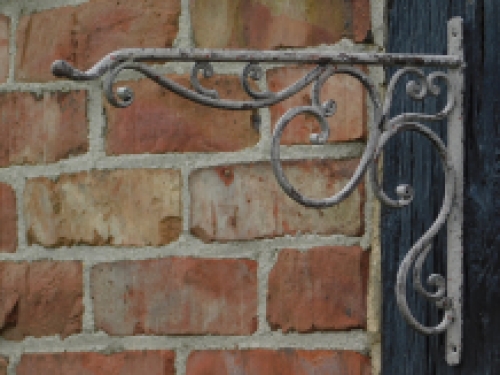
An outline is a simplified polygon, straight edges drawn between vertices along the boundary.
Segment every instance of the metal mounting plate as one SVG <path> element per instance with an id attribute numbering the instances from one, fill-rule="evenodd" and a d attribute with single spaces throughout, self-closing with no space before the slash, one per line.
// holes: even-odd
<path id="1" fill-rule="evenodd" d="M 455 316 L 446 333 L 446 359 L 449 365 L 459 365 L 462 348 L 462 314 L 463 254 L 462 230 L 463 224 L 463 191 L 464 179 L 463 174 L 464 156 L 463 152 L 464 146 L 463 111 L 464 67 L 449 69 L 449 75 L 453 84 L 452 88 L 456 99 L 455 106 L 448 118 L 448 156 L 455 170 L 455 196 L 447 225 L 447 295 L 452 301 Z M 463 59 L 463 27 L 461 18 L 453 18 L 448 25 L 448 55 L 454 55 Z"/>

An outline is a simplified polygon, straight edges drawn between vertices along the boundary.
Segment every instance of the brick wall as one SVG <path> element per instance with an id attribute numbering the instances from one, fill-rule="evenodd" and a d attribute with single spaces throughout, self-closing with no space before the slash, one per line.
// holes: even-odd
<path id="1" fill-rule="evenodd" d="M 374 203 L 363 183 L 343 204 L 327 209 L 307 209 L 290 200 L 276 184 L 269 160 L 271 133 L 276 120 L 291 107 L 310 102 L 309 90 L 260 113 L 263 120 L 259 129 L 252 126 L 252 113 L 215 110 L 189 102 L 132 73 L 122 78 L 136 93 L 136 100 L 128 109 L 115 109 L 104 100 L 100 82 L 82 83 L 56 79 L 49 74 L 52 61 L 63 58 L 86 70 L 107 53 L 123 47 L 190 47 L 270 49 L 282 48 L 365 51 L 383 49 L 383 0 L 118 0 L 3 0 L 0 4 L 0 280 L 0 375 L 54 374 L 159 375 L 243 374 L 248 375 L 311 374 L 365 375 L 378 373 L 378 246 L 374 241 Z M 326 146 L 313 147 L 308 144 L 309 134 L 318 128 L 312 118 L 295 119 L 283 137 L 284 168 L 291 181 L 306 194 L 317 197 L 331 196 L 345 184 L 357 166 L 366 139 L 370 105 L 360 84 L 351 78 L 339 77 L 328 81 L 322 95 L 336 100 L 338 111 L 330 120 L 331 136 Z M 242 67 L 219 64 L 216 76 L 202 81 L 205 86 L 216 88 L 223 97 L 245 98 L 237 77 Z M 268 65 L 260 89 L 280 90 L 306 72 L 306 67 Z M 188 84 L 189 66 L 169 63 L 158 69 L 179 83 Z M 381 69 L 363 67 L 380 84 Z"/>

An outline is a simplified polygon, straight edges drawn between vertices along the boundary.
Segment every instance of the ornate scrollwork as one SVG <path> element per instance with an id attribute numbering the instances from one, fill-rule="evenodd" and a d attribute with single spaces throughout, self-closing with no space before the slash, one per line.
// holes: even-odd
<path id="1" fill-rule="evenodd" d="M 256 99 L 255 100 L 237 101 L 228 99 L 220 98 L 216 90 L 211 90 L 202 86 L 197 77 L 199 71 L 202 71 L 206 78 L 212 77 L 214 73 L 213 68 L 205 62 L 196 62 L 193 68 L 191 76 L 191 83 L 194 90 L 189 89 L 166 77 L 156 72 L 152 67 L 144 63 L 124 61 L 113 65 L 104 81 L 104 90 L 106 97 L 111 104 L 121 108 L 129 106 L 133 100 L 133 93 L 131 89 L 122 87 L 118 88 L 115 94 L 113 87 L 117 80 L 119 73 L 124 70 L 134 70 L 141 73 L 163 87 L 185 98 L 204 105 L 212 107 L 233 110 L 251 110 L 270 106 L 286 99 L 292 96 L 306 87 L 317 79 L 327 67 L 319 64 L 298 81 L 288 87 L 277 93 L 264 92 L 256 92 L 251 89 L 247 81 L 248 77 L 255 79 L 260 79 L 256 72 L 259 68 L 254 65 L 249 68 L 249 64 L 244 70 L 241 77 L 242 86 L 248 94 Z"/>
<path id="2" fill-rule="evenodd" d="M 432 73 L 426 76 L 424 72 L 420 69 L 409 67 L 398 70 L 391 79 L 388 86 L 387 95 L 388 100 L 385 100 L 383 114 L 389 114 L 395 88 L 397 84 L 403 76 L 411 73 L 417 75 L 417 80 L 412 80 L 407 83 L 406 92 L 413 100 L 423 100 L 427 95 L 438 96 L 441 90 L 436 81 L 440 79 L 444 82 L 447 87 L 447 100 L 444 108 L 435 114 L 411 113 L 406 113 L 398 115 L 386 123 L 386 129 L 399 123 L 419 121 L 438 121 L 447 117 L 453 108 L 454 104 L 454 97 L 449 77 L 444 72 L 438 71 Z"/>
<path id="3" fill-rule="evenodd" d="M 205 78 L 211 78 L 214 74 L 214 70 L 212 65 L 208 62 L 196 62 L 192 70 L 191 79 L 191 84 L 195 89 L 199 93 L 206 96 L 214 99 L 218 99 L 219 97 L 217 90 L 213 90 L 204 88 L 201 84 L 198 79 L 198 71 L 202 71 Z"/>
<path id="4" fill-rule="evenodd" d="M 409 324 L 421 333 L 429 334 L 443 333 L 453 320 L 454 315 L 451 301 L 445 297 L 446 291 L 446 283 L 443 275 L 431 274 L 426 282 L 431 286 L 437 287 L 436 292 L 429 292 L 423 286 L 421 280 L 422 265 L 431 249 L 431 243 L 433 239 L 444 225 L 451 210 L 454 193 L 454 170 L 448 159 L 445 145 L 435 133 L 424 125 L 414 122 L 402 122 L 395 125 L 382 133 L 375 155 L 375 160 L 377 159 L 388 141 L 397 134 L 404 131 L 416 131 L 423 135 L 430 140 L 439 153 L 445 173 L 445 195 L 438 215 L 431 226 L 406 254 L 398 271 L 395 290 L 397 303 L 402 314 Z M 444 309 L 445 313 L 440 323 L 432 327 L 424 326 L 415 319 L 408 306 L 406 296 L 406 284 L 409 272 L 413 266 L 413 286 L 416 291 L 440 309 Z M 384 193 L 378 182 L 376 168 L 373 164 L 370 173 L 370 177 L 375 194 L 384 204 L 398 208 L 408 205 L 413 200 L 413 189 L 408 185 L 401 185 L 397 187 L 396 192 L 398 196 L 398 200 L 391 199 Z"/>
<path id="5" fill-rule="evenodd" d="M 356 187 L 360 182 L 369 166 L 372 162 L 380 134 L 380 129 L 382 120 L 381 103 L 378 93 L 368 76 L 358 69 L 350 67 L 344 67 L 328 66 L 322 74 L 318 78 L 313 87 L 312 100 L 312 105 L 308 106 L 291 109 L 283 115 L 276 125 L 273 136 L 271 151 L 271 157 L 273 169 L 278 182 L 281 186 L 287 195 L 301 204 L 310 207 L 329 207 L 339 203 L 347 197 Z M 353 175 L 349 181 L 340 192 L 331 197 L 323 199 L 312 199 L 304 196 L 292 186 L 286 177 L 281 166 L 280 157 L 280 142 L 283 131 L 293 118 L 302 113 L 308 113 L 313 115 L 319 122 L 321 131 L 319 134 L 312 134 L 310 138 L 312 143 L 317 144 L 324 144 L 328 139 L 330 131 L 326 117 L 333 115 L 333 108 L 332 101 L 328 101 L 320 105 L 319 93 L 322 85 L 334 74 L 346 74 L 357 78 L 367 90 L 372 101 L 373 105 L 373 122 L 370 127 L 369 137 L 367 145 L 360 162 Z"/>
<path id="6" fill-rule="evenodd" d="M 251 62 L 246 65 L 242 73 L 241 78 L 241 82 L 242 86 L 246 92 L 249 96 L 255 99 L 265 99 L 270 98 L 275 96 L 275 94 L 269 91 L 259 92 L 252 89 L 250 83 L 249 85 L 248 79 L 250 78 L 254 81 L 259 81 L 263 78 L 264 73 L 263 69 L 257 63 Z"/>
<path id="7" fill-rule="evenodd" d="M 402 314 L 409 324 L 421 333 L 430 334 L 444 332 L 454 319 L 453 307 L 450 299 L 446 298 L 446 283 L 443 275 L 431 274 L 426 283 L 437 288 L 436 292 L 430 292 L 423 287 L 421 280 L 422 265 L 431 249 L 430 243 L 445 223 L 451 209 L 454 193 L 454 169 L 448 158 L 446 147 L 439 137 L 427 127 L 417 122 L 426 120 L 437 121 L 446 117 L 454 107 L 454 98 L 448 76 L 442 72 L 435 72 L 426 76 L 422 70 L 414 68 L 402 68 L 390 80 L 386 99 L 382 110 L 378 95 L 368 77 L 355 68 L 329 66 L 314 83 L 312 91 L 312 105 L 290 109 L 277 123 L 273 136 L 271 157 L 276 178 L 283 189 L 291 198 L 308 207 L 327 207 L 337 204 L 346 198 L 360 182 L 367 169 L 370 168 L 370 177 L 375 195 L 383 203 L 395 208 L 405 207 L 413 201 L 413 188 L 409 185 L 399 185 L 395 191 L 399 199 L 392 199 L 383 190 L 378 181 L 376 169 L 376 162 L 388 140 L 403 131 L 415 131 L 425 136 L 438 151 L 445 171 L 445 196 L 439 213 L 433 224 L 413 246 L 403 260 L 397 275 L 396 290 L 396 300 Z M 311 142 L 315 144 L 324 144 L 329 136 L 329 129 L 326 117 L 334 115 L 334 102 L 330 101 L 320 104 L 319 93 L 322 85 L 335 74 L 348 74 L 358 79 L 367 90 L 372 101 L 373 115 L 374 120 L 370 128 L 368 143 L 359 165 L 346 185 L 334 196 L 322 199 L 312 199 L 304 196 L 292 186 L 286 177 L 281 166 L 279 149 L 282 133 L 293 118 L 306 112 L 316 118 L 320 126 L 321 133 L 311 135 Z M 444 81 L 448 89 L 447 102 L 443 109 L 435 114 L 409 113 L 401 114 L 391 119 L 389 115 L 394 89 L 403 76 L 411 73 L 417 75 L 417 81 L 410 81 L 406 88 L 407 93 L 412 99 L 423 100 L 428 94 L 435 96 L 439 95 L 440 90 L 436 83 L 439 78 Z M 415 319 L 408 306 L 406 298 L 406 284 L 409 271 L 413 266 L 413 288 L 437 307 L 444 310 L 444 315 L 440 323 L 433 327 L 424 326 Z"/>
<path id="8" fill-rule="evenodd" d="M 378 92 L 370 78 L 360 70 L 344 64 L 352 62 L 384 63 L 401 61 L 425 64 L 432 61 L 433 65 L 455 66 L 461 62 L 446 58 L 427 57 L 418 59 L 401 55 L 366 56 L 342 54 L 335 56 L 306 55 L 291 57 L 285 53 L 281 56 L 283 62 L 317 63 L 302 79 L 279 92 L 255 91 L 249 81 L 259 81 L 264 75 L 258 57 L 252 58 L 244 68 L 240 77 L 242 88 L 250 96 L 249 100 L 238 101 L 220 98 L 217 91 L 203 87 L 198 78 L 200 72 L 208 79 L 216 73 L 208 60 L 210 56 L 216 56 L 213 61 L 242 61 L 250 55 L 245 52 L 206 52 L 202 50 L 192 52 L 150 51 L 125 50 L 108 56 L 87 72 L 78 71 L 62 60 L 53 64 L 53 74 L 79 80 L 90 80 L 107 74 L 104 83 L 104 92 L 109 102 L 116 107 L 128 107 L 134 99 L 134 93 L 128 87 L 119 87 L 115 92 L 113 88 L 119 74 L 122 70 L 135 70 L 167 89 L 185 98 L 204 105 L 232 110 L 252 110 L 273 105 L 290 97 L 312 83 L 311 105 L 290 109 L 279 119 L 274 131 L 271 147 L 271 162 L 277 180 L 286 194 L 304 206 L 322 208 L 337 204 L 346 198 L 359 184 L 368 170 L 375 195 L 383 204 L 399 209 L 411 203 L 413 199 L 413 188 L 408 185 L 401 185 L 396 188 L 397 199 L 393 199 L 383 191 L 377 178 L 376 162 L 388 141 L 397 134 L 406 131 L 415 131 L 427 138 L 439 153 L 445 174 L 445 194 L 439 214 L 432 225 L 407 253 L 397 274 L 396 293 L 397 303 L 403 315 L 410 325 L 424 334 L 442 333 L 454 319 L 454 312 L 451 300 L 446 297 L 446 283 L 443 276 L 435 274 L 429 276 L 427 284 L 437 289 L 432 293 L 422 286 L 421 275 L 422 265 L 431 249 L 431 242 L 445 223 L 452 207 L 455 185 L 455 172 L 447 154 L 446 146 L 432 130 L 420 123 L 424 121 L 436 121 L 446 118 L 453 109 L 455 102 L 451 81 L 446 73 L 437 71 L 427 75 L 420 69 L 413 67 L 400 68 L 390 80 L 383 106 Z M 320 132 L 310 135 L 311 143 L 319 145 L 327 142 L 331 133 L 327 118 L 336 114 L 336 102 L 331 99 L 322 102 L 320 96 L 321 89 L 327 80 L 339 74 L 351 76 L 358 80 L 367 91 L 372 103 L 372 122 L 369 127 L 369 138 L 360 162 L 353 175 L 344 187 L 335 195 L 322 199 L 313 199 L 302 195 L 288 180 L 281 165 L 280 156 L 280 143 L 283 132 L 293 118 L 302 114 L 312 115 L 320 124 Z M 439 80 L 447 87 L 447 101 L 444 107 L 435 114 L 405 113 L 389 118 L 394 88 L 407 73 L 417 77 L 406 85 L 406 92 L 412 99 L 421 100 L 430 95 L 437 96 L 440 92 Z M 408 275 L 413 266 L 413 286 L 418 293 L 444 311 L 442 322 L 433 327 L 424 326 L 413 317 L 406 300 L 406 286 Z M 191 76 L 192 89 L 183 86 L 158 73 L 144 61 L 169 60 L 194 61 Z M 266 52 L 254 56 L 261 56 L 260 61 L 278 61 L 276 52 Z"/>
<path id="9" fill-rule="evenodd" d="M 396 285 L 396 298 L 399 309 L 409 324 L 417 330 L 425 334 L 434 334 L 444 332 L 454 319 L 453 307 L 450 299 L 446 298 L 446 281 L 442 275 L 432 274 L 428 277 L 427 284 L 436 288 L 436 292 L 430 292 L 423 287 L 421 279 L 422 266 L 432 247 L 431 243 L 433 239 L 445 224 L 452 207 L 455 187 L 455 172 L 449 159 L 446 147 L 437 134 L 427 127 L 423 125 L 418 121 L 438 121 L 446 118 L 454 107 L 455 101 L 449 77 L 443 72 L 434 72 L 426 76 L 422 70 L 414 68 L 405 68 L 398 70 L 389 83 L 387 97 L 384 106 L 384 118 L 388 116 L 395 87 L 405 74 L 416 74 L 417 81 L 413 80 L 409 81 L 406 87 L 407 95 L 416 100 L 422 100 L 429 94 L 435 96 L 439 95 L 440 89 L 436 82 L 439 79 L 443 81 L 447 87 L 447 98 L 445 106 L 435 114 L 409 113 L 401 114 L 391 119 L 387 119 L 375 155 L 375 160 L 377 159 L 388 141 L 397 134 L 404 131 L 415 131 L 427 138 L 439 153 L 445 175 L 445 194 L 442 205 L 437 217 L 431 226 L 407 253 L 402 262 L 398 271 Z M 406 283 L 411 267 L 413 267 L 413 285 L 415 290 L 438 308 L 444 310 L 444 315 L 440 323 L 432 327 L 424 326 L 415 319 L 408 306 L 406 298 Z M 411 203 L 413 199 L 413 187 L 406 185 L 397 187 L 398 200 L 391 199 L 383 190 L 378 182 L 376 170 L 372 168 L 370 176 L 374 192 L 378 199 L 386 205 L 397 208 L 405 206 Z"/>

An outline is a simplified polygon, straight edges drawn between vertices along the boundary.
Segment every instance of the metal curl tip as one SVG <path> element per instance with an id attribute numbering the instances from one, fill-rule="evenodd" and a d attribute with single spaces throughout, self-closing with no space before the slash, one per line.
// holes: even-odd
<path id="1" fill-rule="evenodd" d="M 57 60 L 52 64 L 51 69 L 51 71 L 54 76 L 59 78 L 64 77 L 71 77 L 73 72 L 74 72 L 74 69 L 69 63 L 64 60 Z"/>

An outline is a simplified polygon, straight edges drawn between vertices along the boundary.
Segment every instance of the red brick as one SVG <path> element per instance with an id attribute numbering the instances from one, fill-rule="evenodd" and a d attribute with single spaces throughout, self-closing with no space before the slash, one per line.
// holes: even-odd
<path id="1" fill-rule="evenodd" d="M 0 357 L 0 375 L 7 375 L 8 361 L 6 358 Z"/>
<path id="2" fill-rule="evenodd" d="M 51 63 L 57 59 L 66 59 L 80 69 L 87 69 L 113 50 L 132 47 L 170 47 L 178 32 L 178 20 L 180 13 L 180 0 L 122 0 L 118 1 L 102 0 L 91 0 L 80 5 L 56 8 L 25 16 L 20 19 L 17 35 L 17 79 L 21 81 L 46 81 L 54 79 L 50 71 Z"/>
<path id="3" fill-rule="evenodd" d="M 24 354 L 17 368 L 17 375 L 111 375 L 175 375 L 175 367 L 174 363 L 175 355 L 173 351 L 127 351 L 108 355 L 97 353 L 82 352 L 76 353 L 54 353 Z"/>
<path id="4" fill-rule="evenodd" d="M 136 98 L 134 103 L 126 109 L 117 109 L 108 104 L 106 108 L 108 121 L 107 146 L 107 154 L 161 153 L 172 152 L 189 152 L 194 151 L 203 152 L 234 151 L 255 145 L 259 139 L 259 132 L 251 126 L 251 111 L 234 111 L 220 110 L 196 104 L 166 90 L 147 80 L 140 81 L 123 83 L 134 90 Z M 242 93 L 241 86 L 237 77 L 219 76 L 211 79 L 199 79 L 204 87 L 217 89 L 221 97 L 230 98 L 236 100 L 246 98 Z M 172 78 L 186 87 L 190 87 L 189 78 L 185 76 L 173 76 Z"/>
<path id="5" fill-rule="evenodd" d="M 6 81 L 8 76 L 9 68 L 9 45 L 10 23 L 10 19 L 4 15 L 0 14 L 0 84 Z"/>
<path id="6" fill-rule="evenodd" d="M 16 200 L 15 192 L 13 190 L 9 185 L 0 183 L 0 252 L 15 252 L 17 247 L 17 223 Z"/>
<path id="7" fill-rule="evenodd" d="M 354 41 L 358 42 L 362 42 L 369 38 L 370 31 L 371 25 L 371 9 L 369 1 L 365 0 L 352 0 L 351 11 L 353 15 L 352 29 Z"/>
<path id="8" fill-rule="evenodd" d="M 40 94 L 24 92 L 0 93 L 0 130 L 3 135 L 0 139 L 0 167 L 18 164 L 36 164 L 53 162 L 88 152 L 88 125 L 86 113 L 86 91 L 75 91 L 73 92 L 44 92 Z"/>
<path id="9" fill-rule="evenodd" d="M 348 199 L 336 206 L 326 209 L 306 208 L 287 197 L 277 183 L 269 163 L 255 163 L 239 165 L 225 166 L 194 171 L 190 177 L 191 213 L 191 233 L 206 242 L 215 241 L 245 240 L 292 235 L 299 233 L 338 234 L 357 236 L 363 234 L 363 225 L 364 189 L 362 185 L 355 190 Z M 315 198 L 328 197 L 339 191 L 352 175 L 359 160 L 317 160 L 315 161 L 293 162 L 284 162 L 284 169 L 291 183 L 304 194 Z"/>
<path id="10" fill-rule="evenodd" d="M 267 303 L 267 315 L 268 321 L 273 329 L 280 329 L 284 332 L 294 331 L 305 332 L 328 330 L 342 330 L 366 327 L 366 313 L 368 258 L 368 253 L 357 247 L 322 247 L 303 252 L 298 250 L 288 249 L 280 252 L 277 262 L 269 276 Z"/>
<path id="11" fill-rule="evenodd" d="M 320 98 L 322 103 L 330 99 L 334 100 L 337 106 L 336 114 L 328 118 L 331 131 L 329 142 L 358 140 L 364 138 L 366 131 L 366 112 L 361 109 L 366 107 L 365 98 L 365 92 L 362 84 L 356 79 L 347 75 L 338 74 L 328 80 L 323 87 Z M 290 122 L 283 134 L 281 144 L 310 144 L 309 138 L 312 133 L 320 132 L 317 120 L 311 116 L 299 116 Z M 290 67 L 269 70 L 266 77 L 271 91 L 276 92 L 280 91 L 294 83 L 311 71 L 311 67 Z M 283 114 L 292 108 L 311 105 L 311 88 L 309 86 L 289 99 L 270 107 L 271 115 L 271 122 L 274 127 Z"/>
<path id="12" fill-rule="evenodd" d="M 3 338 L 10 340 L 21 340 L 28 336 L 38 337 L 52 335 L 59 335 L 63 338 L 81 331 L 83 309 L 82 300 L 82 266 L 80 262 L 62 262 L 41 261 L 30 263 L 0 262 L 0 332 Z"/>
<path id="13" fill-rule="evenodd" d="M 133 170 L 98 171 L 84 172 L 71 175 L 62 175 L 55 181 L 45 178 L 35 178 L 27 182 L 24 197 L 28 242 L 40 244 L 47 247 L 68 246 L 78 244 L 136 246 L 151 245 L 155 246 L 167 244 L 177 239 L 182 230 L 181 205 L 181 189 L 180 172 L 172 170 L 138 169 Z"/>
<path id="14" fill-rule="evenodd" d="M 126 261 L 97 265 L 91 271 L 91 285 L 96 327 L 114 335 L 167 334 L 190 335 L 198 334 L 237 335 L 251 334 L 256 330 L 257 298 L 257 286 L 256 263 L 250 260 L 220 259 L 169 258 L 139 261 Z"/>
<path id="15" fill-rule="evenodd" d="M 334 44 L 342 38 L 350 38 L 357 42 L 363 41 L 367 35 L 370 27 L 370 5 L 368 0 L 324 0 L 320 1 L 308 0 L 275 1 L 269 0 L 191 0 L 191 15 L 195 44 L 200 47 L 213 48 L 235 48 L 270 49 L 288 47 L 301 47 L 325 44 Z"/>
<path id="16" fill-rule="evenodd" d="M 186 375 L 227 375 L 231 374 L 246 375 L 370 375 L 370 363 L 369 358 L 356 352 L 342 351 L 329 351 L 325 350 L 309 351 L 288 349 L 275 351 L 254 349 L 256 350 L 232 351 L 196 351 L 191 353 L 188 358 Z"/>

